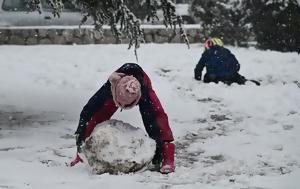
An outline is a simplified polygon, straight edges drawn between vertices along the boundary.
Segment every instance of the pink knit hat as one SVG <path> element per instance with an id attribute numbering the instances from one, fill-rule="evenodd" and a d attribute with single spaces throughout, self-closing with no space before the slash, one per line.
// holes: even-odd
<path id="1" fill-rule="evenodd" d="M 111 88 L 113 99 L 116 105 L 117 106 L 122 108 L 123 109 L 129 109 L 135 106 L 138 102 L 141 96 L 141 85 L 140 83 L 135 77 L 126 75 L 122 73 L 113 72 L 109 78 L 109 80 L 111 84 Z"/>

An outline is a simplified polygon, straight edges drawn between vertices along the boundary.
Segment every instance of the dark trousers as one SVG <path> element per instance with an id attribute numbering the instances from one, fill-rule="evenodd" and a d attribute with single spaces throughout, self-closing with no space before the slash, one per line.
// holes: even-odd
<path id="1" fill-rule="evenodd" d="M 232 83 L 236 83 L 240 85 L 244 85 L 247 80 L 246 78 L 238 73 L 236 73 L 236 74 L 230 77 L 216 77 L 206 74 L 204 76 L 204 83 L 215 82 L 215 83 L 222 82 L 228 85 L 231 85 Z"/>

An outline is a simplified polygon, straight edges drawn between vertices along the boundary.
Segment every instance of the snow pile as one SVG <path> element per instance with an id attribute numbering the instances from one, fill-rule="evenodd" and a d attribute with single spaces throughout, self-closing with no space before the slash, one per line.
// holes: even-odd
<path id="1" fill-rule="evenodd" d="M 109 120 L 100 124 L 96 127 L 91 135 L 86 141 L 83 147 L 83 152 L 87 159 L 93 173 L 97 174 L 108 173 L 113 174 L 134 172 L 139 170 L 150 163 L 154 155 L 156 145 L 154 140 L 148 137 L 142 129 L 133 126 L 127 123 L 117 120 Z"/>

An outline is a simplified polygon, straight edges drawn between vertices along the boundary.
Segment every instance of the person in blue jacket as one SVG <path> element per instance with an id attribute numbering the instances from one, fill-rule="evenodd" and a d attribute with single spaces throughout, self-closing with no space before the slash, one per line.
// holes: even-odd
<path id="1" fill-rule="evenodd" d="M 234 55 L 226 48 L 225 48 L 222 40 L 218 38 L 209 38 L 205 43 L 205 50 L 202 55 L 199 61 L 194 70 L 194 78 L 197 80 L 201 80 L 203 68 L 206 67 L 206 72 L 203 79 L 204 83 L 215 82 L 215 83 L 222 82 L 229 85 L 233 83 L 241 84 L 241 85 L 246 83 L 247 79 L 238 73 L 240 69 L 240 65 L 238 61 Z M 259 82 L 251 80 L 258 85 L 259 85 Z"/>
<path id="2" fill-rule="evenodd" d="M 174 162 L 175 144 L 171 142 L 174 140 L 172 132 L 168 121 L 168 117 L 163 108 L 155 92 L 152 87 L 150 78 L 138 64 L 132 63 L 126 63 L 110 75 L 109 79 L 106 82 L 91 98 L 83 108 L 81 112 L 78 127 L 75 133 L 77 137 L 76 138 L 77 152 L 81 151 L 81 146 L 85 139 L 90 136 L 97 124 L 110 119 L 112 115 L 116 112 L 118 108 L 125 109 L 129 109 L 138 105 L 145 128 L 149 136 L 156 141 L 156 151 L 152 162 L 158 169 L 162 173 L 167 173 L 174 172 L 175 168 Z M 80 161 L 82 161 L 78 154 L 75 160 L 71 162 L 71 166 L 73 166 Z"/>

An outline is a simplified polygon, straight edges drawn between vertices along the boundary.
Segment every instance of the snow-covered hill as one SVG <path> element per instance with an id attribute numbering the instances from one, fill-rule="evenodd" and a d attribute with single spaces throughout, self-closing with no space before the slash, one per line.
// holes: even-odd
<path id="1" fill-rule="evenodd" d="M 138 52 L 140 64 L 152 79 L 152 84 L 168 115 L 172 129 L 176 139 L 176 172 L 168 175 L 148 171 L 134 174 L 116 176 L 108 175 L 92 175 L 83 163 L 73 168 L 64 165 L 75 155 L 75 140 L 73 134 L 77 126 L 80 111 L 92 94 L 97 91 L 113 71 L 126 62 L 136 62 L 133 51 L 128 51 L 126 45 L 47 46 L 0 46 L 0 188 L 41 189 L 112 188 L 136 189 L 145 188 L 177 189 L 182 188 L 189 189 L 208 188 L 295 189 L 299 188 L 300 168 L 300 56 L 295 53 L 283 53 L 250 49 L 229 47 L 241 63 L 241 74 L 248 78 L 260 80 L 262 84 L 260 87 L 248 82 L 245 86 L 217 84 L 204 84 L 193 79 L 193 70 L 203 51 L 202 45 L 192 45 L 189 51 L 185 45 L 177 44 L 149 44 L 143 46 Z M 137 107 L 132 110 L 118 112 L 112 117 L 143 128 L 142 120 Z"/>

